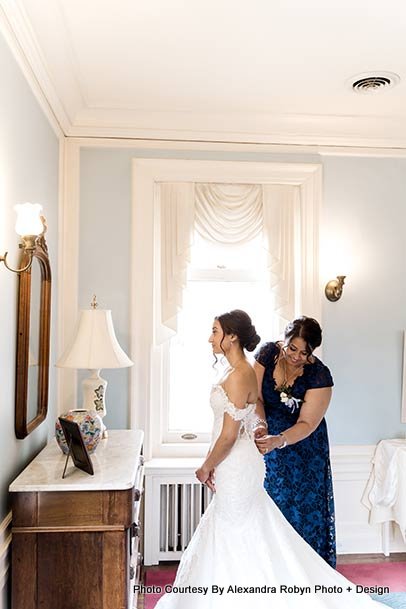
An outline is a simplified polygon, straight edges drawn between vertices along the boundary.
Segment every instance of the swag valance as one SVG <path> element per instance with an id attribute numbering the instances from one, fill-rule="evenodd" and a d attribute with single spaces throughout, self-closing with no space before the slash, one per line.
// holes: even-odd
<path id="1" fill-rule="evenodd" d="M 275 312 L 284 320 L 292 319 L 295 312 L 295 305 L 300 300 L 301 266 L 297 264 L 300 259 L 301 235 L 301 215 L 299 186 L 267 184 L 229 184 L 177 182 L 159 184 L 159 200 L 161 244 L 160 269 L 161 284 L 160 299 L 161 323 L 176 332 L 176 317 L 182 306 L 182 298 L 187 278 L 187 267 L 189 263 L 194 231 L 210 241 L 225 245 L 243 244 L 262 234 L 264 248 L 267 252 L 270 287 L 275 295 Z"/>

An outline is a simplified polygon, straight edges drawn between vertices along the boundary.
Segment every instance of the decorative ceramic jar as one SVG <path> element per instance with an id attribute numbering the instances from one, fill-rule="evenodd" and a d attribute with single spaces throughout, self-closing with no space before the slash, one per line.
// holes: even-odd
<path id="1" fill-rule="evenodd" d="M 103 423 L 101 418 L 96 412 L 83 409 L 73 409 L 64 414 L 60 417 L 76 422 L 79 426 L 86 447 L 89 453 L 93 453 L 102 437 L 103 427 Z M 56 439 L 59 446 L 64 454 L 68 454 L 68 448 L 62 428 L 58 419 L 57 419 L 55 427 Z"/>

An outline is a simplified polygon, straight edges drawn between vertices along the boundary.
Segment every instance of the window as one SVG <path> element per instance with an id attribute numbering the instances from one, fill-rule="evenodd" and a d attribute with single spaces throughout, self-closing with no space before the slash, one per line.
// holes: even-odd
<path id="1" fill-rule="evenodd" d="M 243 262 L 237 263 L 237 253 L 232 254 L 232 262 L 202 249 L 196 240 L 184 297 L 195 301 L 195 307 L 182 305 L 183 312 L 199 307 L 203 309 L 197 316 L 202 335 L 196 335 L 196 324 L 183 331 L 186 321 L 180 318 L 181 334 L 170 341 L 162 342 L 157 339 L 157 297 L 159 272 L 156 267 L 160 258 L 161 237 L 157 228 L 160 205 L 158 194 L 162 184 L 233 183 L 246 183 L 280 187 L 281 191 L 293 185 L 297 192 L 295 224 L 298 238 L 279 229 L 278 225 L 273 225 L 275 235 L 282 247 L 273 252 L 282 264 L 287 260 L 283 246 L 294 244 L 297 250 L 295 264 L 298 275 L 294 275 L 296 293 L 287 294 L 284 285 L 278 285 L 288 297 L 288 306 L 309 315 L 320 318 L 321 300 L 319 269 L 319 223 L 321 199 L 321 166 L 317 164 L 194 160 L 176 159 L 133 159 L 133 191 L 131 282 L 131 354 L 135 364 L 131 371 L 131 427 L 145 430 L 145 457 L 201 457 L 207 450 L 208 430 L 210 426 L 207 389 L 212 381 L 211 352 L 207 341 L 213 315 L 231 306 L 245 308 L 252 317 L 263 340 L 273 339 L 280 331 L 271 324 L 278 323 L 272 316 L 272 304 L 264 304 L 268 294 L 270 274 L 263 284 L 267 294 L 255 293 L 255 289 L 261 290 L 260 265 L 256 264 L 253 268 L 246 262 L 257 259 L 255 254 L 241 256 Z M 170 388 L 171 374 L 186 384 L 182 394 L 188 396 L 188 401 L 181 406 L 179 386 Z M 189 424 L 196 428 L 198 440 L 180 443 L 178 439 L 184 431 L 190 431 Z M 198 368 L 198 378 L 203 390 L 190 382 L 191 375 L 185 371 L 187 366 Z M 192 357 L 184 358 L 184 345 L 175 345 L 182 335 L 191 345 Z M 282 274 L 281 265 L 275 269 L 278 277 L 292 278 Z M 178 348 L 178 355 L 173 357 L 171 366 L 170 350 Z M 189 421 L 188 417 L 198 410 L 202 415 Z M 199 364 L 197 350 L 201 344 L 203 350 Z M 165 326 L 162 332 L 163 338 L 169 336 L 170 332 Z M 279 312 L 280 292 L 275 290 Z M 198 253 L 203 263 L 196 262 Z M 281 214 L 277 219 L 280 223 L 283 219 Z M 238 298 L 232 290 L 238 290 Z M 176 373 L 176 365 L 181 373 Z"/>
<path id="2" fill-rule="evenodd" d="M 221 361 L 213 368 L 215 360 L 208 341 L 214 316 L 235 308 L 243 309 L 250 315 L 262 340 L 268 340 L 275 335 L 272 323 L 272 298 L 266 266 L 266 253 L 262 246 L 261 236 L 244 245 L 222 246 L 205 240 L 195 234 L 191 263 L 188 269 L 188 278 L 183 300 L 183 307 L 178 318 L 178 332 L 167 344 L 167 385 L 168 389 L 163 407 L 164 419 L 163 442 L 191 442 L 181 436 L 191 434 L 199 441 L 208 441 L 212 422 L 212 416 L 209 401 L 210 386 L 215 380 L 215 375 L 224 372 L 225 361 Z"/>

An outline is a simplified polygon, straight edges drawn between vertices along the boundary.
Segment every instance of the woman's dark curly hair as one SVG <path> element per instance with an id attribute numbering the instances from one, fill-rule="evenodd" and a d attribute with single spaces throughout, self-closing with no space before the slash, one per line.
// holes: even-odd
<path id="1" fill-rule="evenodd" d="M 322 330 L 319 323 L 316 319 L 304 316 L 301 316 L 290 322 L 286 327 L 284 333 L 285 343 L 289 344 L 292 339 L 297 338 L 303 339 L 306 344 L 306 349 L 308 357 L 309 358 L 314 350 L 322 344 Z"/>
<path id="2" fill-rule="evenodd" d="M 247 313 L 241 310 L 237 309 L 218 316 L 214 318 L 219 322 L 224 334 L 220 346 L 222 349 L 222 342 L 225 335 L 234 334 L 238 339 L 240 347 L 248 351 L 253 351 L 260 341 L 260 337 L 257 333 L 255 327 L 252 323 L 251 319 Z"/>

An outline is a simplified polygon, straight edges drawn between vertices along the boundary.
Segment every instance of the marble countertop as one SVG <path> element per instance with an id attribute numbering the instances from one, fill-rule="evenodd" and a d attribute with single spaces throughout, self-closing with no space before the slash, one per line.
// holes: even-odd
<path id="1" fill-rule="evenodd" d="M 66 459 L 54 439 L 43 449 L 12 483 L 9 488 L 10 492 L 61 491 L 125 490 L 133 487 L 139 463 L 139 458 L 143 441 L 143 432 L 139 430 L 109 430 L 109 439 L 101 440 L 95 452 L 90 456 L 94 470 L 94 476 L 90 475 L 76 468 L 70 457 L 66 473 L 66 477 L 62 480 L 62 475 Z"/>

